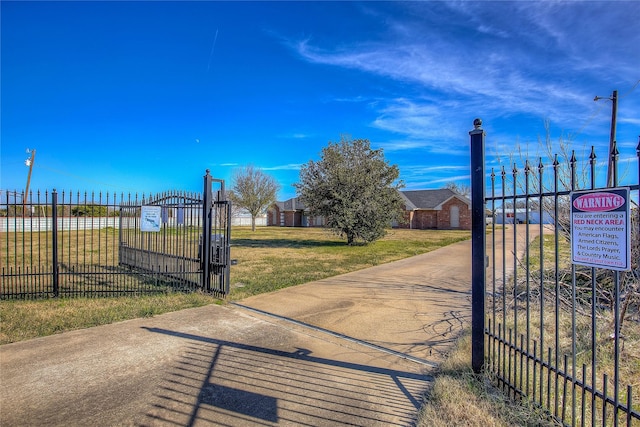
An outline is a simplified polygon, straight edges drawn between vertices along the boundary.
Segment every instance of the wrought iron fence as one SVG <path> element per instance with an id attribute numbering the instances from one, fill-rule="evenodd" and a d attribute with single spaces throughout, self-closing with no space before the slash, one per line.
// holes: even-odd
<path id="1" fill-rule="evenodd" d="M 212 179 L 207 170 L 204 194 L 176 191 L 153 195 L 121 194 L 102 192 L 33 192 L 29 194 L 3 191 L 0 204 L 0 299 L 141 294 L 202 290 L 223 296 L 228 293 L 230 222 L 230 204 L 225 199 L 223 186 L 214 199 L 212 191 Z M 158 228 L 147 232 L 141 225 L 143 209 L 158 209 Z M 203 251 L 203 244 L 212 245 L 212 249 Z"/>
<path id="2" fill-rule="evenodd" d="M 640 344 L 640 247 L 640 213 L 638 206 L 640 176 L 634 175 L 628 188 L 631 195 L 629 214 L 628 249 L 631 253 L 631 269 L 624 271 L 598 266 L 578 265 L 573 258 L 571 196 L 578 190 L 596 190 L 596 154 L 593 149 L 582 170 L 573 152 L 566 160 L 555 156 L 551 165 L 530 163 L 490 172 L 490 195 L 485 197 L 484 142 L 485 135 L 479 122 L 471 133 L 473 220 L 472 245 L 473 305 L 472 327 L 473 343 L 472 366 L 477 373 L 485 369 L 511 397 L 543 408 L 561 424 L 575 426 L 640 426 L 640 399 L 633 394 L 639 378 L 638 348 L 626 343 L 625 334 L 633 335 L 634 345 Z M 613 168 L 613 187 L 618 185 L 618 149 L 614 146 L 610 154 Z M 498 216 L 489 226 L 485 224 L 486 211 Z M 640 144 L 635 153 L 640 164 Z M 522 217 L 516 221 L 516 209 L 520 210 Z M 640 175 L 640 166 L 634 173 Z"/>

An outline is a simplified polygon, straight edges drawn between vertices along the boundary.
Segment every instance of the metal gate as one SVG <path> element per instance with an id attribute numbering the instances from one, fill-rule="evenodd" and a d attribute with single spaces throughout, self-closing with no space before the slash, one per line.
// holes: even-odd
<path id="1" fill-rule="evenodd" d="M 204 177 L 204 193 L 169 192 L 153 196 L 96 192 L 39 192 L 26 194 L 6 191 L 0 203 L 0 299 L 131 295 L 161 293 L 176 290 L 201 290 L 225 297 L 229 291 L 230 204 L 226 199 L 223 181 L 211 177 L 208 170 Z"/>
<path id="2" fill-rule="evenodd" d="M 208 169 L 204 178 L 204 191 L 202 195 L 182 192 L 168 192 L 133 203 L 126 203 L 120 206 L 119 251 L 119 265 L 129 269 L 137 274 L 170 283 L 172 288 L 188 290 L 197 289 L 223 296 L 229 294 L 230 240 L 230 203 L 226 198 L 224 181 L 212 178 Z M 218 190 L 213 193 L 213 183 L 219 184 Z"/>
<path id="3" fill-rule="evenodd" d="M 471 136 L 472 205 L 472 367 L 475 372 L 487 371 L 511 397 L 543 408 L 561 424 L 573 426 L 640 426 L 640 406 L 632 385 L 638 380 L 632 349 L 625 349 L 624 327 L 631 331 L 640 331 L 639 303 L 640 281 L 640 212 L 636 201 L 630 211 L 629 249 L 632 261 L 630 272 L 579 265 L 571 260 L 571 219 L 572 193 L 578 190 L 605 191 L 596 187 L 596 153 L 592 147 L 590 157 L 583 162 L 585 172 L 581 183 L 576 179 L 578 168 L 574 152 L 565 159 L 554 158 L 552 165 L 546 168 L 541 159 L 536 166 L 526 162 L 518 168 L 514 163 L 512 170 L 491 171 L 488 188 L 484 166 L 484 133 L 481 120 L 476 119 Z M 618 150 L 614 142 L 609 158 L 612 171 L 611 187 L 618 186 Z M 632 173 L 633 183 L 624 187 L 631 195 L 630 202 L 639 198 L 640 168 Z M 560 184 L 559 172 L 561 168 L 569 179 L 567 188 Z M 640 164 L 640 143 L 635 151 Z M 485 197 L 487 187 L 491 194 Z"/>

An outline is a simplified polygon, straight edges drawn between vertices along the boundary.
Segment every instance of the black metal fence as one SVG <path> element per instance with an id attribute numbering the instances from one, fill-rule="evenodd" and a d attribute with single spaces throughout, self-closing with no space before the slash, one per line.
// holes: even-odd
<path id="1" fill-rule="evenodd" d="M 605 190 L 596 188 L 597 164 L 595 151 L 580 165 L 573 152 L 566 158 L 555 156 L 550 165 L 544 165 L 541 158 L 534 166 L 526 160 L 523 165 L 489 172 L 489 197 L 485 193 L 487 173 L 484 169 L 484 132 L 477 121 L 475 131 L 471 131 L 473 228 L 472 237 L 473 269 L 472 364 L 476 372 L 487 370 L 511 397 L 543 408 L 565 426 L 640 426 L 640 396 L 634 395 L 640 376 L 639 350 L 640 340 L 640 214 L 637 203 L 639 197 L 640 167 L 631 171 L 631 185 L 623 186 L 630 191 L 627 246 L 631 254 L 630 268 L 617 270 L 601 266 L 579 265 L 573 257 L 572 236 L 572 194 L 578 190 Z M 618 150 L 615 144 L 610 154 L 613 171 L 613 187 L 618 185 Z M 597 253 L 606 242 L 597 238 L 590 249 Z M 485 220 L 487 211 L 494 214 L 494 222 L 487 226 Z M 640 144 L 635 153 L 640 164 Z"/>
<path id="2" fill-rule="evenodd" d="M 145 196 L 97 192 L 34 192 L 27 194 L 3 191 L 0 204 L 0 299 L 140 294 L 201 290 L 223 296 L 228 293 L 230 224 L 230 203 L 226 201 L 223 182 L 212 178 L 207 171 L 204 180 L 204 193 L 194 193 L 177 191 Z M 214 182 L 220 183 L 220 190 L 213 196 L 212 186 Z M 144 221 L 156 221 L 153 227 L 145 227 Z"/>

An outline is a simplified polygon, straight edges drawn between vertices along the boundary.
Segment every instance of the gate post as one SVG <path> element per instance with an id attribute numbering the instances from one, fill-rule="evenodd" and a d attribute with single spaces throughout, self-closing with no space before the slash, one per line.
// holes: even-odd
<path id="1" fill-rule="evenodd" d="M 52 192 L 52 282 L 54 298 L 59 296 L 59 278 L 58 255 L 58 236 L 57 213 L 57 198 L 58 194 L 55 188 Z"/>
<path id="2" fill-rule="evenodd" d="M 229 295 L 230 291 L 230 270 L 231 260 L 230 256 L 231 228 L 231 217 L 232 203 L 230 200 L 226 200 L 226 196 L 224 192 L 224 182 L 223 180 L 222 189 L 222 193 L 224 198 L 227 203 L 227 207 L 225 219 L 226 224 L 225 247 L 225 262 L 224 291 L 225 295 Z"/>
<path id="3" fill-rule="evenodd" d="M 483 370 L 485 343 L 484 334 L 485 312 L 485 277 L 486 259 L 485 250 L 486 238 L 485 187 L 484 142 L 485 134 L 482 128 L 482 120 L 478 118 L 473 121 L 474 130 L 470 131 L 471 157 L 471 185 L 472 207 L 472 249 L 471 253 L 472 259 L 471 263 L 472 269 L 472 368 L 475 373 L 479 373 Z"/>
<path id="4" fill-rule="evenodd" d="M 211 242 L 212 238 L 211 234 L 212 222 L 212 177 L 208 168 L 204 177 L 203 203 L 202 210 L 203 219 L 202 230 L 202 237 L 201 241 L 202 247 L 200 253 L 201 257 L 200 261 L 202 268 L 202 274 L 201 285 L 206 291 L 210 291 L 211 285 L 210 265 L 211 255 Z"/>

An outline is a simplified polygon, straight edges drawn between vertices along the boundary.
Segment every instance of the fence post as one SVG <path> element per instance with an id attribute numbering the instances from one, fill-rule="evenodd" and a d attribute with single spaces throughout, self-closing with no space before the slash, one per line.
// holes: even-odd
<path id="1" fill-rule="evenodd" d="M 481 119 L 477 118 L 473 122 L 474 130 L 470 131 L 471 157 L 471 185 L 472 207 L 472 306 L 472 368 L 475 373 L 479 373 L 483 370 L 485 347 L 484 333 L 485 313 L 485 285 L 486 278 L 485 274 L 486 262 L 485 245 L 486 239 L 485 232 L 486 228 L 485 197 L 484 133 Z"/>
<path id="2" fill-rule="evenodd" d="M 54 298 L 59 296 L 59 279 L 58 256 L 58 238 L 57 215 L 57 193 L 56 189 L 53 189 L 52 194 L 52 280 Z"/>
<path id="3" fill-rule="evenodd" d="M 202 266 L 202 276 L 201 285 L 206 291 L 210 291 L 211 287 L 210 263 L 211 255 L 211 247 L 212 209 L 212 177 L 208 168 L 204 177 L 203 203 L 202 210 L 203 219 L 202 230 L 202 248 L 200 252 L 201 256 L 200 262 Z"/>

